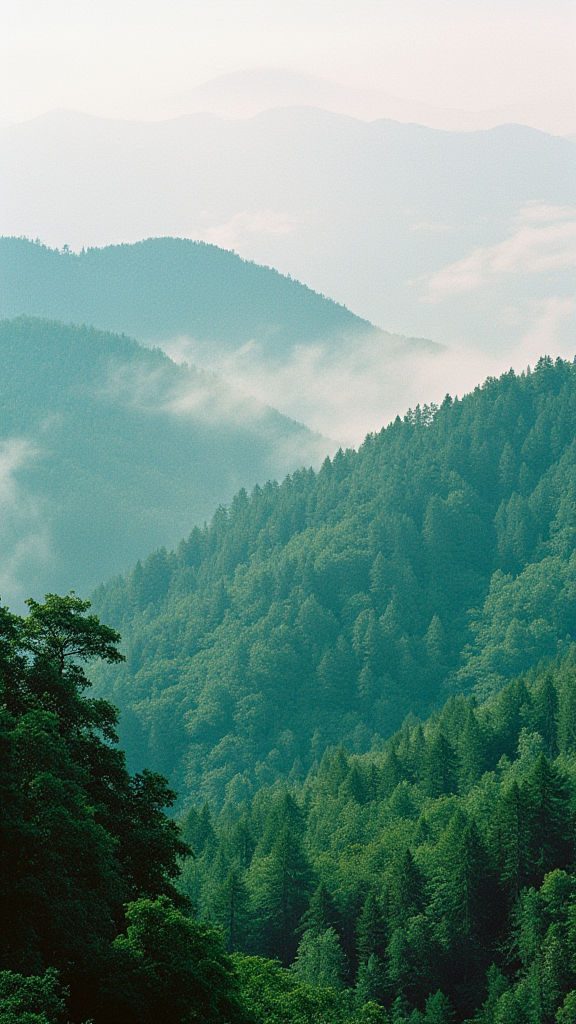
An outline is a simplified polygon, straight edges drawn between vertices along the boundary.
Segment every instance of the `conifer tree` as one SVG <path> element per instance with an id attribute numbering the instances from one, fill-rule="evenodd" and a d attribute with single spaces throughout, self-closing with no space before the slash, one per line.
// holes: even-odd
<path id="1" fill-rule="evenodd" d="M 455 753 L 451 745 L 442 732 L 438 731 L 434 737 L 427 743 L 424 762 L 424 786 L 427 794 L 432 797 L 437 797 L 455 792 L 457 787 L 457 761 Z"/>
<path id="2" fill-rule="evenodd" d="M 386 927 L 381 906 L 372 891 L 367 897 L 356 925 L 358 955 L 360 961 L 366 963 L 372 955 L 381 961 L 385 958 L 386 946 Z"/>
<path id="3" fill-rule="evenodd" d="M 293 960 L 296 950 L 296 932 L 301 918 L 307 907 L 312 886 L 312 873 L 303 852 L 298 838 L 289 827 L 285 825 L 268 855 L 259 862 L 253 862 L 251 879 L 256 902 L 261 946 L 268 956 L 278 957 L 286 966 Z"/>
<path id="4" fill-rule="evenodd" d="M 322 933 L 331 928 L 338 932 L 338 915 L 332 898 L 324 882 L 321 882 L 310 898 L 309 906 L 302 919 L 302 929 Z"/>
<path id="5" fill-rule="evenodd" d="M 236 867 L 232 867 L 229 872 L 224 882 L 220 887 L 215 897 L 215 908 L 218 921 L 223 930 L 228 951 L 232 952 L 248 946 L 250 937 L 250 925 L 251 919 L 249 894 L 241 871 Z"/>
<path id="6" fill-rule="evenodd" d="M 472 707 L 469 707 L 466 722 L 458 746 L 458 764 L 461 788 L 465 791 L 477 782 L 481 777 L 485 762 L 485 741 L 476 716 Z"/>
<path id="7" fill-rule="evenodd" d="M 531 717 L 534 730 L 540 733 L 544 741 L 544 749 L 548 758 L 555 758 L 558 749 L 557 743 L 558 695 L 554 685 L 551 671 L 547 671 L 536 687 L 534 694 Z"/>
<path id="8" fill-rule="evenodd" d="M 337 934 L 332 927 L 323 932 L 317 932 L 313 930 L 305 931 L 298 946 L 296 957 L 292 969 L 301 980 L 311 985 L 338 990 L 342 989 L 345 972 L 345 957 Z"/>
<path id="9" fill-rule="evenodd" d="M 388 889 L 388 909 L 390 925 L 393 928 L 406 925 L 410 917 L 420 914 L 424 910 L 425 898 L 425 891 L 424 880 L 410 850 L 406 849 L 403 855 L 394 861 L 390 874 Z"/>

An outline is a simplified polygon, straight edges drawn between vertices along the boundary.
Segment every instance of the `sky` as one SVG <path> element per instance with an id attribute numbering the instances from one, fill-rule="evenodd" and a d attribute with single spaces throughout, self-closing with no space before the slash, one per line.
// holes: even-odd
<path id="1" fill-rule="evenodd" d="M 351 0 L 9 0 L 0 0 L 0 118 L 19 122 L 60 106 L 106 116 L 131 117 L 161 98 L 194 87 L 222 74 L 249 69 L 285 69 L 326 78 L 343 85 L 380 91 L 437 107 L 480 110 L 519 104 L 563 104 L 573 102 L 576 49 L 575 10 L 572 0 Z"/>

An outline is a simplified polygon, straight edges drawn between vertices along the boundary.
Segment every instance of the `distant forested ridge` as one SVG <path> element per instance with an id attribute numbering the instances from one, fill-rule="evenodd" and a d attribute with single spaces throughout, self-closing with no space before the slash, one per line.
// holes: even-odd
<path id="1" fill-rule="evenodd" d="M 0 450 L 4 474 L 0 593 L 5 601 L 41 596 L 48 590 L 87 592 L 106 576 L 128 566 L 161 544 L 174 545 L 193 525 L 209 518 L 222 500 L 230 500 L 240 486 L 280 476 L 302 465 L 320 464 L 331 444 L 309 430 L 209 375 L 175 363 L 159 350 L 146 349 L 127 337 L 23 316 L 0 322 Z"/>
<path id="2" fill-rule="evenodd" d="M 0 316 L 34 315 L 126 334 L 147 345 L 157 344 L 170 355 L 214 373 L 292 418 L 344 443 L 359 442 L 367 431 L 387 420 L 387 411 L 407 408 L 422 370 L 422 358 L 434 360 L 444 347 L 426 339 L 408 338 L 382 331 L 326 297 L 268 267 L 245 261 L 233 252 L 189 239 L 165 237 L 73 253 L 54 250 L 21 238 L 0 238 Z M 356 393 L 367 394 L 371 396 L 360 411 L 351 397 Z M 256 480 L 249 474 L 241 482 L 250 487 Z M 357 432 L 358 418 L 365 426 Z M 229 501 L 231 493 L 219 495 Z"/>
<path id="3" fill-rule="evenodd" d="M 270 355 L 279 355 L 294 343 L 308 343 L 336 335 L 375 330 L 371 325 L 337 303 L 270 268 L 243 260 L 236 254 L 213 245 L 180 238 L 150 238 L 142 242 L 87 249 L 78 254 L 51 249 L 23 238 L 0 238 L 0 315 L 12 317 L 23 313 L 86 324 L 134 336 L 140 341 L 157 341 L 183 334 L 229 349 L 257 340 L 267 346 Z"/>
<path id="4" fill-rule="evenodd" d="M 366 751 L 399 728 L 408 711 L 425 716 L 455 689 L 486 696 L 534 665 L 563 655 L 574 636 L 574 472 L 576 372 L 570 363 L 545 357 L 532 372 L 491 378 L 460 401 L 447 396 L 440 408 L 418 408 L 367 439 L 359 451 L 341 451 L 318 472 L 299 471 L 281 483 L 239 492 L 228 509 L 220 509 L 207 529 L 196 529 L 174 552 L 158 551 L 127 574 L 99 588 L 93 601 L 100 615 L 123 632 L 126 665 L 95 672 L 99 693 L 112 696 L 123 712 L 123 741 L 134 766 L 149 762 L 175 782 L 185 803 L 205 796 L 217 804 L 249 798 L 256 788 L 282 778 L 301 779 L 329 746 L 343 742 L 353 753 Z"/>

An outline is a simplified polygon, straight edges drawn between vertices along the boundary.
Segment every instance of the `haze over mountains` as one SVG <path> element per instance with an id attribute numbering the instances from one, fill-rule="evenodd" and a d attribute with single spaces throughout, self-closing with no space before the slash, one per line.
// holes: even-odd
<path id="1" fill-rule="evenodd" d="M 2 511 L 0 593 L 3 601 L 18 609 L 26 597 L 41 598 L 45 592 L 74 590 L 85 595 L 103 579 L 163 544 L 173 545 L 196 524 L 210 518 L 220 501 L 229 501 L 239 488 L 280 476 L 302 465 L 318 464 L 335 445 L 210 375 L 176 364 L 160 351 L 141 347 L 129 338 L 22 316 L 0 324 L 0 507 Z"/>
<path id="2" fill-rule="evenodd" d="M 564 136 L 576 128 L 576 108 L 574 103 L 553 103 L 549 100 L 474 110 L 443 108 L 389 94 L 381 90 L 348 86 L 316 76 L 285 69 L 251 69 L 221 75 L 190 89 L 142 106 L 138 114 L 145 119 L 163 119 L 194 113 L 209 113 L 228 118 L 247 118 L 274 107 L 311 106 L 367 121 L 385 118 L 405 122 L 414 122 L 428 127 L 451 131 L 488 129 L 504 123 L 519 123 Z"/>
<path id="3" fill-rule="evenodd" d="M 127 333 L 147 344 L 160 344 L 169 354 L 220 374 L 262 401 L 342 442 L 360 442 L 366 434 L 417 400 L 422 376 L 442 356 L 442 347 L 422 339 L 396 337 L 380 330 L 339 305 L 271 269 L 242 261 L 238 256 L 210 245 L 172 238 L 150 239 L 141 243 L 87 250 L 79 255 L 61 253 L 19 238 L 0 239 L 0 315 L 11 317 L 23 313 Z"/>
<path id="4" fill-rule="evenodd" d="M 199 113 L 154 123 L 107 120 L 62 110 L 1 130 L 0 187 L 8 198 L 0 220 L 1 234 L 37 237 L 49 245 L 92 246 L 169 235 L 203 239 L 275 268 L 338 300 L 372 323 L 402 335 L 423 337 L 521 365 L 536 358 L 544 348 L 570 356 L 573 315 L 572 269 L 576 231 L 575 147 L 571 141 L 512 123 L 485 131 L 449 132 L 386 120 L 367 122 L 311 107 L 287 107 L 237 121 Z M 482 374 L 477 366 L 468 386 Z"/>

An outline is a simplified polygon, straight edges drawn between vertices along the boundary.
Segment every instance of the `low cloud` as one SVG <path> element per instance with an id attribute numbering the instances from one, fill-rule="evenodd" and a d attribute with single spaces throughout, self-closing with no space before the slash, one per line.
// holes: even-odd
<path id="1" fill-rule="evenodd" d="M 576 263 L 576 207 L 556 207 L 537 203 L 524 206 L 513 224 L 510 236 L 494 246 L 475 249 L 470 255 L 448 266 L 426 278 L 426 293 L 423 300 L 433 303 L 438 303 L 455 295 L 476 290 L 510 275 L 536 275 L 573 267 Z"/>
<path id="2" fill-rule="evenodd" d="M 357 446 L 369 432 L 376 431 L 417 404 L 440 403 L 447 392 L 461 396 L 491 376 L 513 368 L 518 372 L 535 363 L 541 355 L 570 354 L 562 351 L 560 340 L 567 321 L 573 313 L 573 304 L 569 300 L 553 298 L 532 302 L 526 330 L 516 344 L 495 354 L 471 350 L 469 345 L 434 346 L 376 331 L 355 334 L 339 344 L 329 339 L 323 344 L 294 347 L 282 366 L 268 365 L 260 345 L 246 345 L 235 352 L 213 356 L 210 368 L 236 387 L 343 445 Z M 163 346 L 173 358 L 201 361 L 208 353 L 191 339 L 181 337 Z"/>
<path id="3" fill-rule="evenodd" d="M 414 232 L 424 232 L 438 234 L 444 234 L 453 233 L 455 229 L 453 225 L 445 223 L 439 222 L 420 221 L 414 223 L 410 226 L 410 230 Z"/>
<path id="4" fill-rule="evenodd" d="M 53 556 L 47 522 L 43 503 L 25 487 L 18 478 L 19 473 L 30 465 L 41 454 L 30 441 L 22 438 L 13 438 L 0 442 L 0 594 L 3 601 L 8 601 L 15 610 L 22 611 L 24 598 L 30 596 L 23 589 L 22 579 L 28 576 L 30 570 L 40 566 L 44 567 L 52 561 Z"/>
<path id="5" fill-rule="evenodd" d="M 245 211 L 236 214 L 228 221 L 222 224 L 201 229 L 198 236 L 204 241 L 227 249 L 231 249 L 254 236 L 264 238 L 276 238 L 291 234 L 297 230 L 306 220 L 305 214 L 296 215 L 268 210 L 250 213 Z"/>

